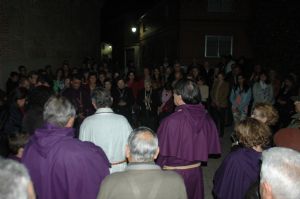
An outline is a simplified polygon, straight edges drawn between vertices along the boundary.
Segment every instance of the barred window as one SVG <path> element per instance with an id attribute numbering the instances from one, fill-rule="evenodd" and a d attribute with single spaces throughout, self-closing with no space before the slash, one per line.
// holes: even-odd
<path id="1" fill-rule="evenodd" d="M 233 37 L 231 36 L 226 36 L 210 35 L 206 35 L 205 38 L 205 57 L 220 57 L 223 55 L 232 55 Z"/>
<path id="2" fill-rule="evenodd" d="M 208 0 L 208 12 L 232 12 L 233 10 L 233 0 Z"/>

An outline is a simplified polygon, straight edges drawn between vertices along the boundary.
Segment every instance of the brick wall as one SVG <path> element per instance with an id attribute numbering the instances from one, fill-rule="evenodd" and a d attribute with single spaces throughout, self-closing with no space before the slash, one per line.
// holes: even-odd
<path id="1" fill-rule="evenodd" d="M 18 65 L 25 65 L 29 70 L 43 67 L 49 63 L 55 68 L 61 65 L 63 60 L 68 59 L 74 66 L 80 66 L 82 60 L 85 56 L 100 57 L 100 16 L 103 0 L 50 0 L 0 0 L 0 44 L 0 88 L 3 88 L 4 84 L 10 72 L 17 69 Z"/>

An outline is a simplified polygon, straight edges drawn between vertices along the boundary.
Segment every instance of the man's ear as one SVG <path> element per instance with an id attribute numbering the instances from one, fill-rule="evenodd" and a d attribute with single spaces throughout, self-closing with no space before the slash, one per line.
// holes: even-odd
<path id="1" fill-rule="evenodd" d="M 159 151 L 160 151 L 159 147 L 158 147 L 154 156 L 154 160 L 157 159 L 158 155 L 159 155 Z"/>
<path id="2" fill-rule="evenodd" d="M 272 196 L 272 190 L 271 186 L 267 183 L 266 182 L 262 182 L 260 185 L 260 190 L 261 198 L 264 199 L 270 199 L 274 198 Z"/>
<path id="3" fill-rule="evenodd" d="M 75 117 L 71 117 L 68 121 L 66 125 L 64 126 L 68 128 L 74 127 L 73 126 L 75 120 Z"/>
<path id="4" fill-rule="evenodd" d="M 97 108 L 95 100 L 92 99 L 92 103 L 93 107 L 97 110 Z"/>

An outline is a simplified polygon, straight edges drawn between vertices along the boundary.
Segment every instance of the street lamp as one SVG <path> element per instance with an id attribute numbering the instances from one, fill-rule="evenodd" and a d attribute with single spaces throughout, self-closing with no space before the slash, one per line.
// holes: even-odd
<path id="1" fill-rule="evenodd" d="M 137 28 L 133 26 L 131 29 L 131 30 L 134 34 L 137 30 Z"/>

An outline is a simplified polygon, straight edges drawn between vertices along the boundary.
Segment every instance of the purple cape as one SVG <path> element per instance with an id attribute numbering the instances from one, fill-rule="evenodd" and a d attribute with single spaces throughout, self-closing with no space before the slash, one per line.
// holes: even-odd
<path id="1" fill-rule="evenodd" d="M 47 124 L 42 128 L 37 130 L 28 143 L 25 148 L 22 161 L 28 169 L 34 185 L 38 198 L 43 199 L 95 199 L 97 196 L 101 182 L 109 173 L 109 162 L 105 154 L 102 149 L 89 142 L 83 142 L 73 138 L 74 129 L 70 128 L 62 128 Z"/>
<path id="2" fill-rule="evenodd" d="M 222 199 L 243 199 L 247 191 L 254 182 L 259 179 L 260 165 L 260 161 L 261 153 L 254 150 L 250 148 L 240 148 L 235 151 L 231 152 L 224 160 L 221 165 L 216 172 L 214 178 L 214 184 L 213 191 L 217 198 Z"/>
<path id="3" fill-rule="evenodd" d="M 188 165 L 208 160 L 208 154 L 218 154 L 221 152 L 218 132 L 213 121 L 205 109 L 202 105 L 189 105 L 185 104 L 177 107 L 175 112 L 164 120 L 161 124 L 158 130 L 158 137 L 160 150 L 160 154 L 157 163 L 163 167 L 164 165 L 171 166 Z M 204 198 L 203 184 L 202 179 L 202 170 L 198 168 L 183 170 L 174 170 L 184 178 L 188 196 L 189 199 L 195 199 Z"/>

